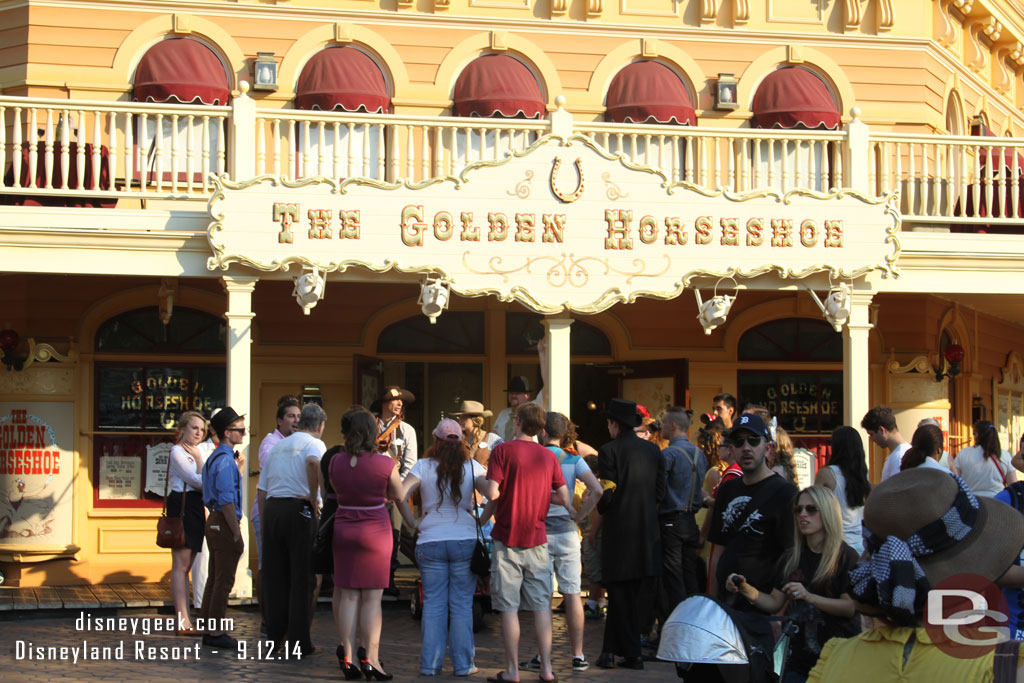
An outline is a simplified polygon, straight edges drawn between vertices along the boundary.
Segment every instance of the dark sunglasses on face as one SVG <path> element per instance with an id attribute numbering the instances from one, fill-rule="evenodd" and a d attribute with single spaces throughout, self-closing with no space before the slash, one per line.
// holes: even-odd
<path id="1" fill-rule="evenodd" d="M 756 447 L 760 445 L 762 441 L 762 437 L 752 434 L 750 435 L 729 437 L 728 443 L 734 447 L 741 448 L 745 443 L 750 445 L 752 447 Z"/>
<path id="2" fill-rule="evenodd" d="M 808 515 L 816 515 L 819 511 L 818 507 L 814 505 L 796 505 L 794 508 L 794 514 L 798 515 L 805 511 L 806 511 Z"/>
<path id="3" fill-rule="evenodd" d="M 246 428 L 228 428 L 224 430 L 226 431 L 224 432 L 235 432 L 244 434 L 248 431 L 247 430 Z"/>

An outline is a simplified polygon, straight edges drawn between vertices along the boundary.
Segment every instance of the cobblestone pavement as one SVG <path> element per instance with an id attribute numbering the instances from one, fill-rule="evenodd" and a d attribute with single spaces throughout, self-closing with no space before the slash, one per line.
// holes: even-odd
<path id="1" fill-rule="evenodd" d="M 214 652 L 199 645 L 200 639 L 155 632 L 156 619 L 171 620 L 171 610 L 141 609 L 85 610 L 86 617 L 148 619 L 137 622 L 137 631 L 147 625 L 152 633 L 132 635 L 130 622 L 126 622 L 126 631 L 112 632 L 79 629 L 82 612 L 8 612 L 0 616 L 0 679 L 7 681 L 148 681 L 343 680 L 334 655 L 336 633 L 329 606 L 321 604 L 314 617 L 313 640 L 319 651 L 300 661 L 259 661 L 259 613 L 251 607 L 229 609 L 228 616 L 235 619 L 234 635 L 247 646 L 245 660 L 235 652 Z M 502 667 L 503 653 L 498 614 L 487 614 L 485 627 L 476 637 L 476 664 L 481 672 L 468 679 L 455 678 L 446 660 L 446 672 L 436 679 L 418 678 L 420 624 L 410 617 L 406 602 L 385 602 L 381 652 L 382 665 L 400 681 L 425 680 L 466 680 L 482 682 Z M 585 650 L 592 667 L 586 672 L 572 672 L 569 644 L 563 615 L 555 614 L 554 671 L 562 681 L 624 682 L 629 681 L 678 681 L 671 663 L 647 662 L 645 671 L 601 670 L 593 664 L 599 651 L 604 620 L 586 622 Z M 106 660 L 72 662 L 70 652 L 66 660 L 54 659 L 39 647 L 82 647 L 84 640 L 89 648 L 109 648 Z M 532 616 L 522 613 L 521 662 L 532 656 Z M 521 671 L 521 681 L 537 681 L 536 672 Z M 116 647 L 123 644 L 123 659 L 115 659 Z"/>

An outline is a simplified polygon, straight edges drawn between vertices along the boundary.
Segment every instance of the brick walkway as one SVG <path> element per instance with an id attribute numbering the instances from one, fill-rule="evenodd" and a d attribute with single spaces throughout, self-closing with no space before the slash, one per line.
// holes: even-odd
<path id="1" fill-rule="evenodd" d="M 0 680 L 60 680 L 64 683 L 80 680 L 157 681 L 339 680 L 343 679 L 333 654 L 337 639 L 329 607 L 321 605 L 314 618 L 313 635 L 319 652 L 302 661 L 278 662 L 239 660 L 236 652 L 214 653 L 200 646 L 198 660 L 194 650 L 200 639 L 158 634 L 132 636 L 132 632 L 102 633 L 76 630 L 79 611 L 8 610 L 0 614 Z M 395 675 L 395 681 L 418 680 L 419 623 L 410 618 L 406 602 L 389 602 L 385 604 L 381 656 L 384 667 Z M 563 616 L 555 614 L 555 670 L 560 680 L 613 682 L 640 681 L 677 681 L 672 664 L 650 662 L 645 671 L 603 670 L 593 667 L 585 673 L 572 672 Z M 84 640 L 89 646 L 112 647 L 124 643 L 124 661 L 58 661 L 17 658 L 19 647 L 81 647 Z M 500 668 L 503 657 L 498 615 L 489 614 L 483 631 L 476 636 L 476 663 L 481 672 L 469 679 L 481 682 Z M 228 615 L 235 618 L 235 636 L 248 642 L 250 655 L 255 655 L 260 617 L 253 607 L 230 608 Z M 130 609 L 91 609 L 83 611 L 94 617 L 168 617 L 170 610 L 149 608 Z M 603 626 L 602 621 L 588 621 L 585 634 L 586 652 L 592 663 L 598 653 Z M 167 653 L 175 658 L 167 661 L 136 659 L 136 640 L 147 648 L 181 648 Z M 520 660 L 526 660 L 534 651 L 529 638 L 524 637 Z M 522 634 L 532 636 L 532 618 L 527 614 L 522 615 Z M 521 672 L 521 681 L 537 681 L 536 672 Z M 436 680 L 460 680 L 451 675 L 449 662 L 445 664 L 447 672 Z"/>

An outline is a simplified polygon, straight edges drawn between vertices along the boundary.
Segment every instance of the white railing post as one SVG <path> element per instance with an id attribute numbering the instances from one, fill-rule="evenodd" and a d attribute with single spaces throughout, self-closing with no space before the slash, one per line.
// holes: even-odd
<path id="1" fill-rule="evenodd" d="M 853 107 L 850 112 L 852 119 L 846 126 L 847 178 L 848 188 L 870 195 L 875 194 L 869 186 L 870 167 L 870 134 L 869 127 L 860 119 L 861 111 L 860 107 Z"/>
<path id="2" fill-rule="evenodd" d="M 552 112 L 549 117 L 551 134 L 558 135 L 562 137 L 567 138 L 573 134 L 573 118 L 571 113 L 565 110 L 566 99 L 564 95 L 560 95 L 555 98 L 556 110 Z"/>
<path id="3" fill-rule="evenodd" d="M 239 84 L 240 95 L 232 100 L 229 129 L 230 133 L 230 142 L 228 172 L 229 176 L 236 181 L 255 177 L 256 123 L 256 108 L 254 100 L 247 95 L 251 85 L 243 79 Z"/>

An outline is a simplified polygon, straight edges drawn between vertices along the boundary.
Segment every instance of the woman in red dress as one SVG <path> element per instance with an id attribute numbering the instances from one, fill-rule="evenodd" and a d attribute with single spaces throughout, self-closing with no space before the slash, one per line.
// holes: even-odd
<path id="1" fill-rule="evenodd" d="M 367 679 L 390 680 L 393 676 L 382 671 L 379 659 L 379 642 L 382 623 L 381 602 L 383 589 L 388 586 L 393 539 L 390 517 L 385 506 L 387 499 L 399 499 L 402 486 L 395 461 L 389 456 L 377 452 L 377 423 L 370 413 L 357 413 L 352 416 L 351 429 L 345 435 L 345 449 L 331 460 L 330 475 L 337 503 L 333 540 L 335 589 L 333 598 L 338 631 L 345 655 L 343 666 L 346 679 L 353 680 L 365 675 Z M 348 659 L 354 651 L 357 622 L 364 637 L 367 661 L 360 668 Z M 407 505 L 400 503 L 400 509 L 408 524 L 414 527 L 415 522 Z"/>

